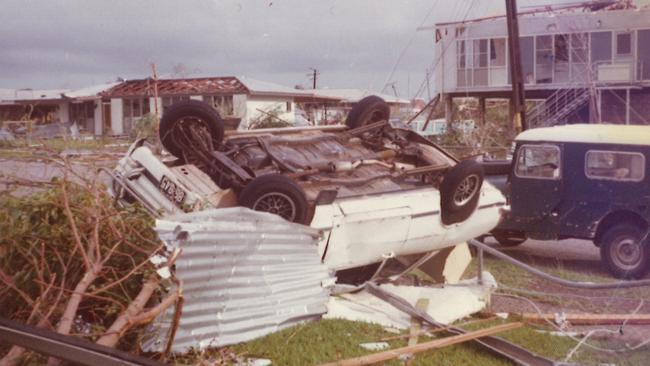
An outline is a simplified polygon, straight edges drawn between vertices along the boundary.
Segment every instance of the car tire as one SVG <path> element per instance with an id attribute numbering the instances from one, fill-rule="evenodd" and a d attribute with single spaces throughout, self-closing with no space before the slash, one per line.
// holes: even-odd
<path id="1" fill-rule="evenodd" d="M 308 203 L 303 189 L 295 182 L 291 179 L 280 174 L 269 174 L 255 178 L 243 188 L 238 197 L 239 204 L 257 211 L 267 212 L 279 215 L 286 220 L 302 224 L 307 224 L 308 210 Z"/>
<path id="2" fill-rule="evenodd" d="M 497 231 L 492 233 L 493 237 L 501 246 L 506 247 L 514 247 L 523 244 L 527 240 L 526 236 L 522 233 L 516 233 L 517 235 L 513 235 L 514 233 Z"/>
<path id="3" fill-rule="evenodd" d="M 440 186 L 441 217 L 443 224 L 448 225 L 464 221 L 473 213 L 477 206 L 484 177 L 484 172 L 482 166 L 477 162 L 473 160 L 465 160 L 460 162 L 452 168 L 446 173 Z"/>
<path id="4" fill-rule="evenodd" d="M 218 112 L 212 107 L 204 102 L 193 100 L 186 100 L 174 104 L 165 111 L 160 122 L 159 131 L 159 137 L 164 148 L 173 155 L 179 158 L 184 158 L 183 146 L 196 146 L 200 143 L 209 148 L 214 149 L 221 144 L 224 134 L 224 123 Z M 187 138 L 187 128 L 197 128 L 201 128 L 209 135 L 209 139 L 205 141 L 189 141 Z"/>
<path id="5" fill-rule="evenodd" d="M 353 106 L 346 119 L 345 124 L 350 128 L 355 128 L 365 126 L 365 125 L 381 121 L 388 121 L 390 116 L 390 109 L 388 104 L 381 98 L 375 95 L 371 95 L 362 99 Z"/>
<path id="6" fill-rule="evenodd" d="M 601 240 L 600 250 L 601 260 L 611 274 L 618 278 L 630 279 L 631 278 L 641 278 L 647 273 L 650 262 L 650 255 L 648 245 L 643 243 L 639 243 L 645 232 L 639 227 L 635 225 L 622 223 L 611 227 L 606 231 Z"/>

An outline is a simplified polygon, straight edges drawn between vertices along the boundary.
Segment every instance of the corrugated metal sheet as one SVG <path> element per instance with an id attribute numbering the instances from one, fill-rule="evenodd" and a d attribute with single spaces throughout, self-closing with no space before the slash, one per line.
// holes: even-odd
<path id="1" fill-rule="evenodd" d="M 172 347 L 172 352 L 187 352 L 190 348 L 199 349 L 228 345 L 256 338 L 300 322 L 318 318 L 327 311 L 328 291 L 324 286 L 333 281 L 327 267 L 321 263 L 317 249 L 319 232 L 309 227 L 288 222 L 275 215 L 252 211 L 246 208 L 236 207 L 183 214 L 157 220 L 156 227 L 159 237 L 171 248 L 181 247 L 182 253 L 175 263 L 175 275 L 182 283 L 182 291 L 185 300 L 178 328 Z M 166 345 L 174 310 L 168 308 L 151 326 L 141 348 L 146 351 L 162 351 Z"/>

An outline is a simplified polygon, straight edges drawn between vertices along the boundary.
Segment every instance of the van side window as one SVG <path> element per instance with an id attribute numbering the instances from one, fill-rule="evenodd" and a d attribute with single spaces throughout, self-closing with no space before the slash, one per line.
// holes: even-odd
<path id="1" fill-rule="evenodd" d="M 560 179 L 560 151 L 559 147 L 552 145 L 524 145 L 520 148 L 515 169 L 515 175 L 524 178 L 551 179 Z"/>
<path id="2" fill-rule="evenodd" d="M 590 150 L 586 153 L 585 164 L 585 173 L 588 178 L 597 179 L 623 181 L 640 181 L 644 179 L 645 169 L 645 158 L 643 154 L 631 152 L 607 151 Z"/>

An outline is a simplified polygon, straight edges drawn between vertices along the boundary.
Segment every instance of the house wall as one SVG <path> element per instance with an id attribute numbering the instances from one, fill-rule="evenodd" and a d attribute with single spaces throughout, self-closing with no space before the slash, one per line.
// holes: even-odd
<path id="1" fill-rule="evenodd" d="M 65 123 L 66 122 L 70 122 L 69 111 L 69 102 L 65 101 L 62 101 L 57 103 L 57 108 L 55 120 L 57 119 L 61 122 Z"/>
<path id="2" fill-rule="evenodd" d="M 156 109 L 156 105 L 157 103 L 158 111 L 158 117 L 160 118 L 162 115 L 162 98 L 158 97 L 159 98 L 151 97 L 149 99 L 149 110 L 151 114 L 155 114 Z"/>
<path id="3" fill-rule="evenodd" d="M 632 42 L 633 55 L 637 56 L 638 42 L 650 42 L 650 37 L 646 36 L 646 30 L 650 28 L 650 9 L 638 10 L 606 11 L 594 13 L 584 13 L 580 12 L 550 16 L 542 14 L 531 16 L 520 16 L 519 21 L 520 33 L 521 37 L 544 35 L 587 33 L 592 33 L 608 31 L 634 31 Z M 460 92 L 470 90 L 505 90 L 507 85 L 498 85 L 503 83 L 502 77 L 498 77 L 499 82 L 486 85 L 467 87 L 459 85 L 458 51 L 459 53 L 458 40 L 464 40 L 470 43 L 477 39 L 498 38 L 507 38 L 507 27 L 505 18 L 486 20 L 473 23 L 438 26 L 436 32 L 441 38 L 436 44 L 436 54 L 441 56 L 434 70 L 437 90 L 447 93 Z M 642 66 L 632 59 L 621 61 L 631 74 L 641 74 Z M 558 88 L 554 81 L 549 84 L 530 84 L 525 88 Z M 623 75 L 625 70 L 609 70 L 605 66 L 602 71 L 603 78 L 612 72 Z M 650 56 L 644 56 L 643 63 L 650 64 Z M 645 51 L 640 52 L 650 53 L 650 47 L 643 43 Z M 538 54 L 533 54 L 533 59 L 529 61 L 537 63 Z M 602 72 L 598 69 L 595 73 L 596 78 Z M 569 80 L 564 83 L 575 83 L 577 80 Z M 522 53 L 525 53 L 525 46 L 522 42 Z M 579 75 L 579 70 L 573 70 L 575 75 Z M 582 81 L 589 78 L 581 76 Z M 533 37 L 533 48 L 536 42 Z M 612 41 L 612 52 L 615 47 Z M 587 65 L 583 69 L 588 70 Z"/>
<path id="4" fill-rule="evenodd" d="M 94 101 L 94 135 L 99 136 L 100 136 L 104 133 L 103 128 L 103 122 L 102 103 L 102 99 L 98 99 Z"/>
<path id="5" fill-rule="evenodd" d="M 247 95 L 243 94 L 235 94 L 237 95 L 233 95 L 233 113 L 235 117 L 239 118 L 243 118 L 246 116 L 247 110 Z"/>
<path id="6" fill-rule="evenodd" d="M 122 99 L 118 98 L 112 98 L 110 102 L 111 104 L 111 127 L 113 135 L 120 135 L 124 133 L 123 114 L 123 103 Z"/>
<path id="7" fill-rule="evenodd" d="M 271 112 L 277 108 L 280 112 L 276 117 L 293 124 L 295 121 L 295 104 L 292 97 L 259 96 L 248 95 L 246 99 L 246 110 L 238 129 L 241 130 L 246 130 L 252 122 L 265 115 L 260 110 L 267 112 Z M 287 102 L 290 107 L 290 111 L 287 111 Z"/>

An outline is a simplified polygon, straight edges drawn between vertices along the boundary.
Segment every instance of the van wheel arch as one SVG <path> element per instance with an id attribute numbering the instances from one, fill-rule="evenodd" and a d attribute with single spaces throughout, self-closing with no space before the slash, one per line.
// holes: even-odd
<path id="1" fill-rule="evenodd" d="M 632 224 L 644 231 L 648 230 L 649 226 L 648 221 L 638 214 L 631 211 L 615 211 L 608 214 L 598 223 L 595 235 L 593 241 L 596 246 L 600 247 L 602 240 L 604 234 L 612 227 L 622 223 L 627 223 Z"/>

